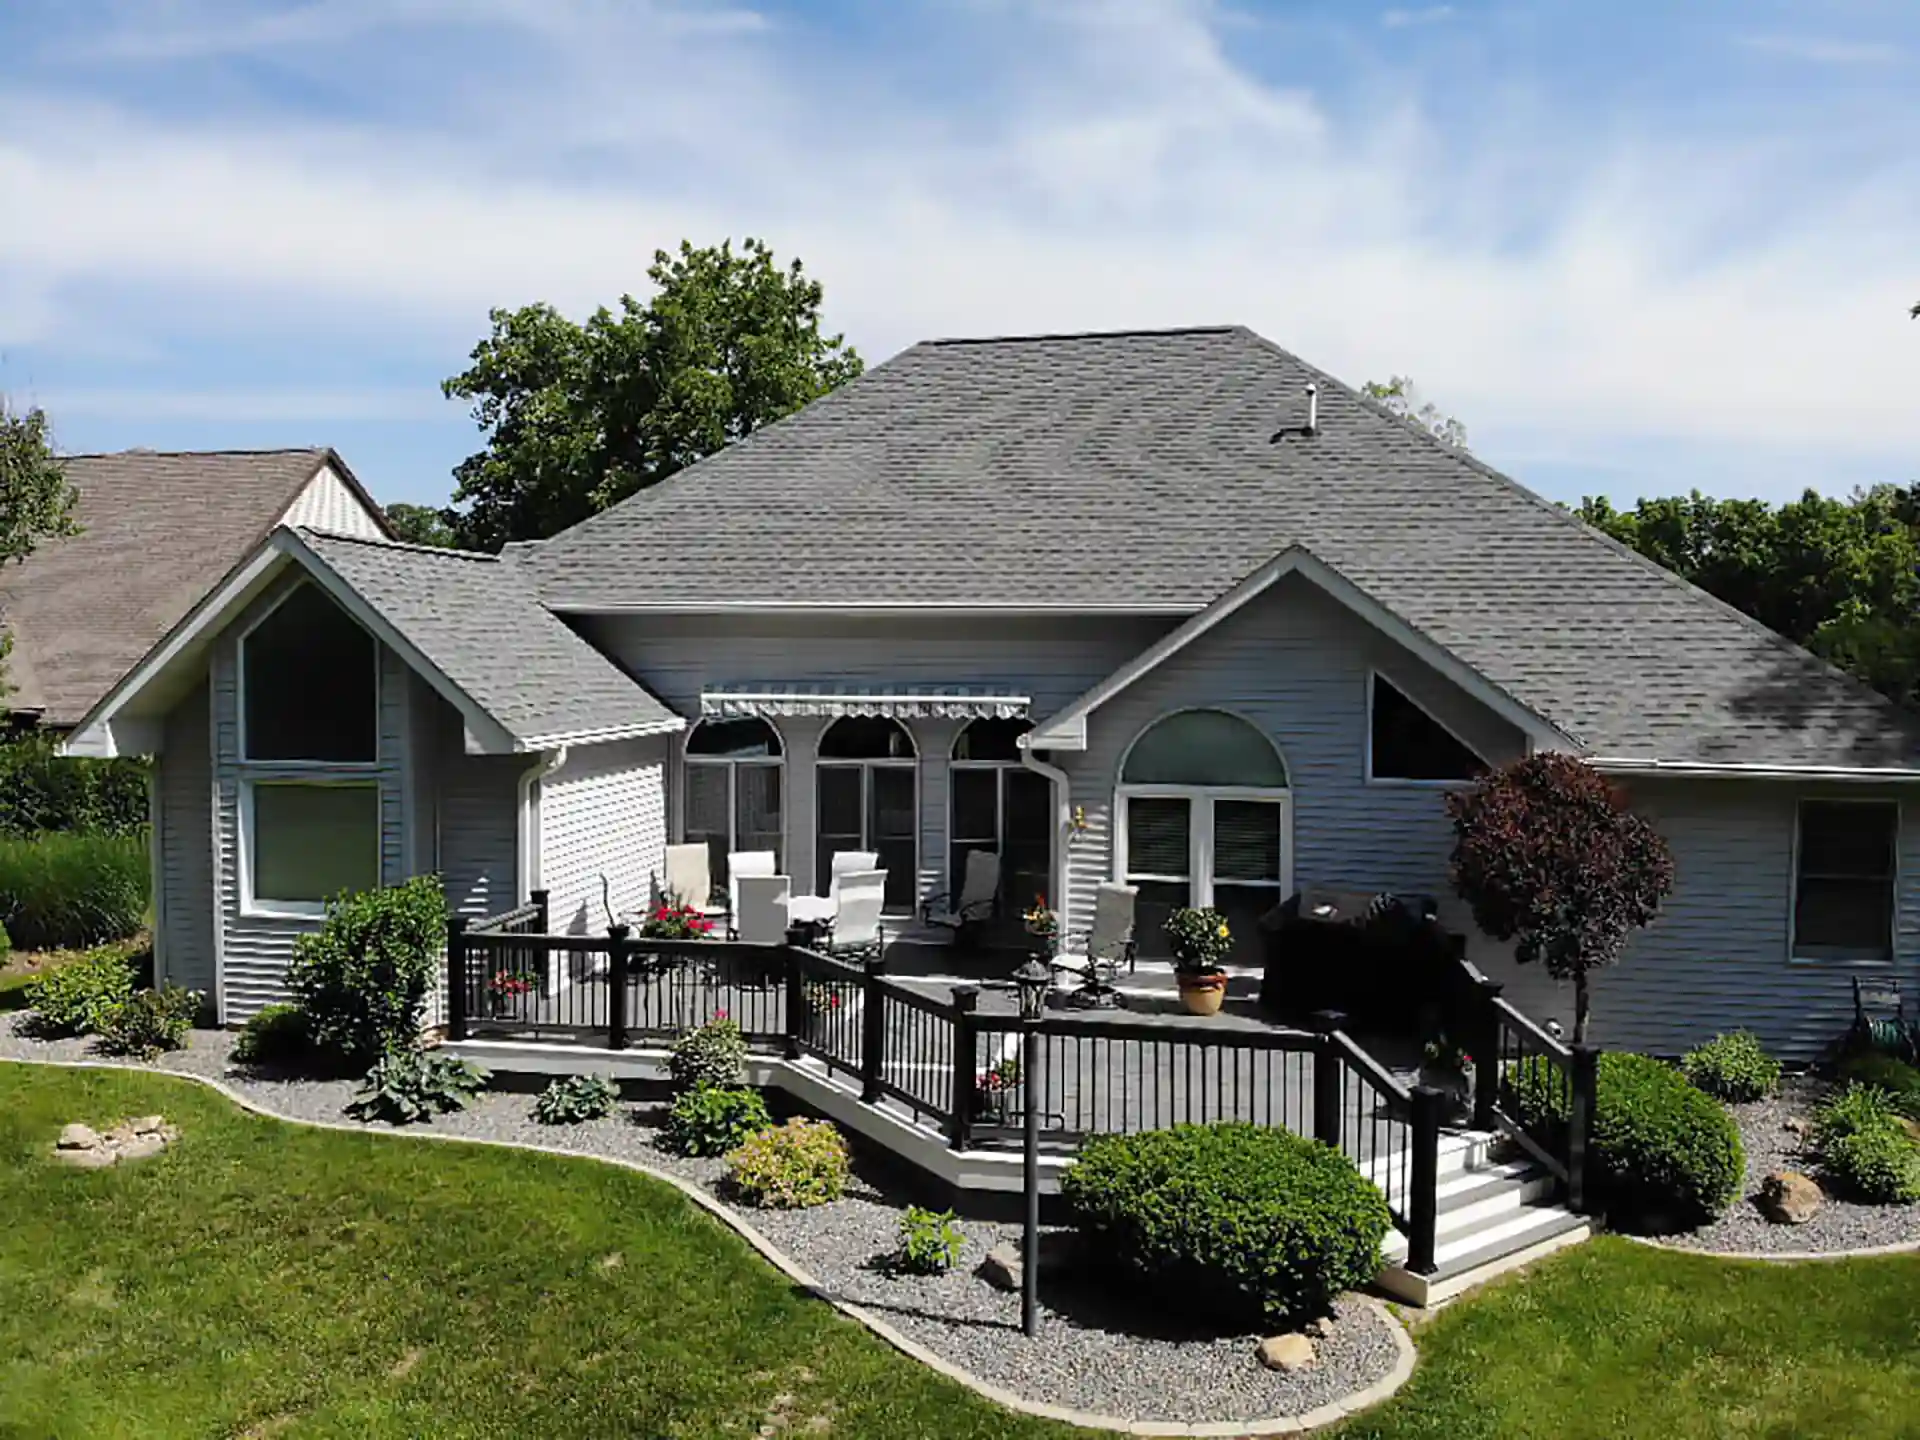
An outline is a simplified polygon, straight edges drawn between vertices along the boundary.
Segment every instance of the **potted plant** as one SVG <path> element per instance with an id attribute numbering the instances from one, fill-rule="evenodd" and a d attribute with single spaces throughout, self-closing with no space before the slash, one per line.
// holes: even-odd
<path id="1" fill-rule="evenodd" d="M 1183 1005 L 1190 1014 L 1206 1016 L 1218 1013 L 1224 1001 L 1228 977 L 1223 963 L 1233 943 L 1227 919 L 1213 908 L 1184 907 L 1174 911 L 1164 926 L 1170 940 L 1176 979 Z"/>
<path id="2" fill-rule="evenodd" d="M 496 1019 L 510 1018 L 515 1012 L 516 1003 L 520 998 L 532 992 L 535 984 L 530 977 L 503 968 L 490 978 L 487 987 L 490 1017 Z"/>
<path id="3" fill-rule="evenodd" d="M 994 1124 L 1005 1123 L 1008 1097 L 1020 1081 L 1020 1060 L 1009 1056 L 976 1075 L 973 1099 L 973 1116 L 976 1121 Z"/>
<path id="4" fill-rule="evenodd" d="M 1421 1082 L 1445 1093 L 1455 1114 L 1472 1106 L 1475 1080 L 1474 1061 L 1472 1055 L 1442 1032 L 1424 1044 Z"/>
<path id="5" fill-rule="evenodd" d="M 640 926 L 641 938 L 686 940 L 708 938 L 714 927 L 714 922 L 690 905 L 662 903 L 649 913 Z"/>
<path id="6" fill-rule="evenodd" d="M 801 996 L 804 1018 L 804 1034 L 815 1043 L 823 1043 L 834 1018 L 843 1007 L 843 997 L 838 990 L 821 981 L 809 981 L 802 987 Z"/>
<path id="7" fill-rule="evenodd" d="M 1058 931 L 1058 917 L 1056 912 L 1047 906 L 1044 896 L 1036 895 L 1033 905 L 1023 912 L 1022 918 L 1024 931 L 1034 939 L 1033 950 L 1043 958 L 1050 958 L 1054 952 L 1054 944 Z"/>

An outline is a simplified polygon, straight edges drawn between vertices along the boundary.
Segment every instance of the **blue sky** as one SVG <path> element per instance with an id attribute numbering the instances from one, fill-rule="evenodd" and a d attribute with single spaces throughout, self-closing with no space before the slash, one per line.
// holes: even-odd
<path id="1" fill-rule="evenodd" d="M 655 247 L 754 233 L 802 259 L 827 288 L 827 316 L 873 363 L 924 336 L 1241 321 L 1353 382 L 1402 372 L 1467 425 L 1476 451 L 1552 497 L 1707 491 L 1772 496 L 1920 475 L 1920 203 L 1920 5 L 1900 0 L 1365 5 L 1353 0 L 967 0 L 804 3 L 800 0 L 342 0 L 242 5 L 223 0 L 9 0 L 0 6 L 0 391 L 49 409 L 66 450 L 334 444 L 380 498 L 438 502 L 479 433 L 437 390 L 485 330 L 487 307 L 547 300 L 576 315 L 641 289 Z"/>

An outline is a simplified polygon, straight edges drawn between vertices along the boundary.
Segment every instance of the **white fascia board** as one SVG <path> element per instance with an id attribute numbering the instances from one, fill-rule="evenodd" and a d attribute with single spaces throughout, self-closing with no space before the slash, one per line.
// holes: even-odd
<path id="1" fill-rule="evenodd" d="M 517 749 L 529 752 L 596 744 L 679 733 L 687 728 L 688 722 L 682 717 L 674 716 L 669 719 L 645 724 L 605 728 L 599 730 L 566 732 L 538 736 L 517 742 Z"/>

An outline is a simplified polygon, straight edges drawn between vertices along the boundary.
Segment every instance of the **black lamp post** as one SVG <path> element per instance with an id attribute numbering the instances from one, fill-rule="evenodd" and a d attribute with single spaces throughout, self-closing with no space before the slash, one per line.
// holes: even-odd
<path id="1" fill-rule="evenodd" d="M 1023 1040 L 1021 1079 L 1023 1102 L 1023 1171 L 1025 1206 L 1023 1249 L 1022 1330 L 1029 1337 L 1037 1330 L 1037 1295 L 1039 1218 L 1038 1141 L 1039 1098 L 1036 1092 L 1038 1056 L 1038 1029 L 1051 979 L 1050 969 L 1036 956 L 1031 956 L 1013 975 L 1017 987 Z"/>

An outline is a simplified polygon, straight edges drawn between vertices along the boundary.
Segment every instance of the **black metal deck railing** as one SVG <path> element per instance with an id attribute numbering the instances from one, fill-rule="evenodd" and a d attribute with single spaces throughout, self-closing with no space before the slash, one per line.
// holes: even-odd
<path id="1" fill-rule="evenodd" d="M 1042 1142 L 1055 1153 L 1095 1136 L 1225 1120 L 1284 1128 L 1336 1147 L 1379 1187 L 1408 1242 L 1408 1268 L 1432 1270 L 1442 1096 L 1402 1085 L 1344 1032 L 1337 1014 L 1317 1016 L 1315 1029 L 1154 1022 L 1142 1017 L 1049 1012 L 1032 1024 L 1039 1058 L 1030 1076 L 1018 1060 L 1027 1027 L 1012 1010 L 984 1010 L 976 987 L 929 988 L 889 976 L 878 958 L 856 963 L 795 946 L 646 938 L 616 925 L 603 936 L 550 936 L 529 928 L 546 917 L 538 902 L 505 915 L 449 926 L 446 1023 L 448 1039 L 497 1038 L 588 1044 L 612 1050 L 665 1041 L 722 1016 L 735 1020 L 755 1050 L 816 1062 L 865 1101 L 942 1133 L 955 1150 L 1017 1148 L 1027 1106 L 1035 1106 Z"/>

